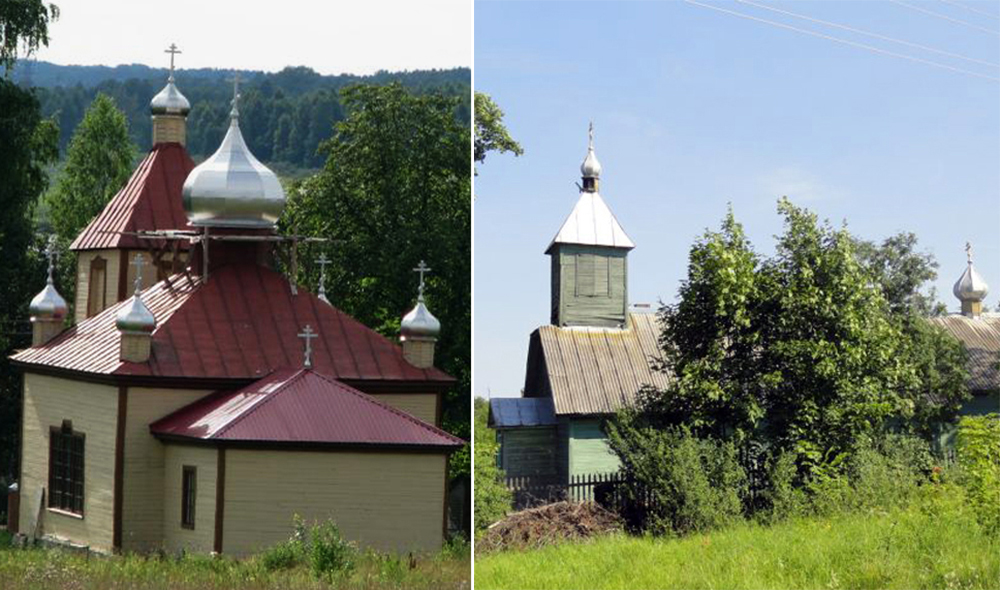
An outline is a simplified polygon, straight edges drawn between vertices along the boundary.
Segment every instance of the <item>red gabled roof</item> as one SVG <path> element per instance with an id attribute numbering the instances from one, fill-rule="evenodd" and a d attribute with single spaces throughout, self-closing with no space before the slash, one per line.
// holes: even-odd
<path id="1" fill-rule="evenodd" d="M 149 429 L 154 435 L 173 438 L 191 438 L 210 441 L 240 441 L 358 445 L 377 445 L 433 447 L 448 450 L 463 445 L 464 441 L 344 384 L 308 369 L 286 369 L 277 371 L 239 390 L 218 392 L 201 399 L 151 424 Z"/>
<path id="2" fill-rule="evenodd" d="M 188 378 L 258 379 L 278 369 L 302 366 L 304 341 L 297 336 L 307 324 L 318 334 L 312 343 L 314 368 L 341 380 L 449 383 L 455 380 L 437 368 L 417 369 L 403 358 L 401 347 L 300 287 L 294 296 L 284 275 L 264 267 L 246 263 L 220 267 L 212 272 L 207 283 L 199 277 L 189 281 L 182 273 L 171 277 L 172 288 L 165 280 L 143 291 L 142 298 L 157 320 L 157 329 L 153 332 L 151 359 L 144 364 L 120 361 L 120 335 L 114 322 L 119 309 L 130 301 L 120 302 L 73 327 L 46 344 L 25 350 L 11 357 L 15 363 L 101 374 Z"/>
<path id="3" fill-rule="evenodd" d="M 182 204 L 182 189 L 184 181 L 194 165 L 185 148 L 180 143 L 163 143 L 155 145 L 135 170 L 127 183 L 77 237 L 71 245 L 71 250 L 83 250 L 113 248 L 147 248 L 149 243 L 142 243 L 134 236 L 121 233 L 142 230 L 179 230 L 190 229 Z M 189 246 L 183 241 L 178 244 L 185 249 Z"/>

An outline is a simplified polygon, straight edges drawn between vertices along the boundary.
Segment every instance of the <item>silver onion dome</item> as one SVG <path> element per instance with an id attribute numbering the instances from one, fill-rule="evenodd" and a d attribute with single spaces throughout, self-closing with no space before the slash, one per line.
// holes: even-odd
<path id="1" fill-rule="evenodd" d="M 439 320 L 433 316 L 426 306 L 421 296 L 415 307 L 403 317 L 401 324 L 400 333 L 402 340 L 413 339 L 431 339 L 435 338 L 439 335 L 441 326 Z"/>
<path id="2" fill-rule="evenodd" d="M 156 327 L 156 318 L 141 299 L 142 267 L 144 263 L 140 254 L 137 253 L 133 263 L 136 267 L 136 275 L 134 283 L 134 293 L 128 304 L 119 311 L 116 317 L 116 326 L 121 332 L 135 334 L 147 334 L 153 332 Z"/>
<path id="3" fill-rule="evenodd" d="M 171 74 L 166 85 L 152 100 L 150 104 L 151 113 L 154 115 L 177 115 L 186 116 L 190 111 L 190 103 L 178 89 L 175 84 L 173 75 Z"/>
<path id="4" fill-rule="evenodd" d="M 972 251 L 971 244 L 967 243 L 966 247 L 967 257 L 967 266 L 965 270 L 953 287 L 953 293 L 960 301 L 980 301 L 984 299 L 989 291 L 989 287 L 983 278 L 974 267 L 972 259 Z"/>
<path id="5" fill-rule="evenodd" d="M 200 226 L 254 228 L 272 228 L 277 221 L 285 205 L 285 194 L 277 176 L 255 158 L 246 145 L 240 130 L 237 98 L 234 98 L 229 129 L 217 151 L 205 161 L 193 169 L 186 179 L 182 189 L 184 207 L 191 225 Z"/>
<path id="6" fill-rule="evenodd" d="M 601 165 L 596 156 L 593 143 L 593 125 L 591 122 L 589 129 L 589 139 L 588 152 L 584 161 L 581 165 L 581 173 L 584 178 L 599 178 L 601 173 Z"/>
<path id="7" fill-rule="evenodd" d="M 48 273 L 46 285 L 31 301 L 29 305 L 29 311 L 31 320 L 60 320 L 65 318 L 68 312 L 68 307 L 66 302 L 56 289 L 54 285 L 53 276 L 54 265 L 53 260 L 54 253 L 53 240 L 51 239 L 45 252 L 48 259 Z"/>

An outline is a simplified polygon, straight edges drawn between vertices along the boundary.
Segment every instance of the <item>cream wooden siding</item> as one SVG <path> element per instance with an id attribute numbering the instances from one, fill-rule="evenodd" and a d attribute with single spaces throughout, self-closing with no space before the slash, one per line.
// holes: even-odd
<path id="1" fill-rule="evenodd" d="M 437 420 L 438 413 L 437 408 L 437 394 L 418 394 L 377 394 L 373 396 L 377 399 L 395 408 L 410 414 L 427 423 L 438 427 Z"/>
<path id="2" fill-rule="evenodd" d="M 106 260 L 106 283 L 104 308 L 116 303 L 118 295 L 120 251 L 116 249 L 105 249 L 101 250 L 84 251 L 77 253 L 77 272 L 75 310 L 75 322 L 78 323 L 86 319 L 89 291 L 89 281 L 90 265 L 93 260 L 99 256 Z"/>
<path id="3" fill-rule="evenodd" d="M 100 551 L 110 552 L 112 548 L 115 446 L 118 396 L 117 387 L 26 373 L 24 377 L 24 402 L 21 489 L 20 523 L 22 532 L 29 533 L 39 513 L 38 492 L 48 486 L 48 470 L 50 426 L 61 427 L 63 420 L 71 420 L 74 431 L 85 433 L 84 460 L 84 517 L 80 518 L 42 508 L 39 534 L 51 536 Z"/>
<path id="4" fill-rule="evenodd" d="M 143 552 L 161 547 L 163 543 L 164 501 L 163 487 L 164 475 L 164 445 L 149 433 L 149 424 L 190 403 L 212 392 L 205 390 L 160 389 L 133 387 L 128 390 L 123 481 L 122 550 Z"/>
<path id="5" fill-rule="evenodd" d="M 443 540 L 444 492 L 446 458 L 444 454 L 231 450 L 227 450 L 226 467 L 223 552 L 233 555 L 246 555 L 288 539 L 293 530 L 293 515 L 298 514 L 308 521 L 333 519 L 346 537 L 382 551 L 406 552 L 411 551 L 431 552 L 440 549 Z"/>
<path id="6" fill-rule="evenodd" d="M 214 547 L 214 534 L 218 449 L 211 447 L 187 446 L 166 443 L 164 453 L 165 460 L 163 481 L 164 487 L 162 508 L 164 540 L 163 546 L 171 554 L 183 549 L 189 552 L 211 552 Z M 182 471 L 185 465 L 196 467 L 196 487 L 195 526 L 193 530 L 181 527 Z"/>

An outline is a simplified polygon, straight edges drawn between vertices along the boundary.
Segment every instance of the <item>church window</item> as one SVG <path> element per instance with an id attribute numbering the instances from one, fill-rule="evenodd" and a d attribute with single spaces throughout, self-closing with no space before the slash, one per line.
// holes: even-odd
<path id="1" fill-rule="evenodd" d="M 181 525 L 185 528 L 194 529 L 195 525 L 196 485 L 197 476 L 196 467 L 192 466 L 183 466 L 182 471 L 182 496 Z"/>
<path id="2" fill-rule="evenodd" d="M 104 309 L 106 297 L 106 260 L 100 257 L 91 260 L 89 274 L 89 281 L 87 305 L 87 318 L 95 315 Z"/>
<path id="3" fill-rule="evenodd" d="M 51 427 L 50 433 L 49 478 L 49 492 L 48 507 L 83 515 L 84 507 L 84 445 L 85 437 L 83 433 L 73 431 L 71 422 L 67 420 L 59 427 Z"/>

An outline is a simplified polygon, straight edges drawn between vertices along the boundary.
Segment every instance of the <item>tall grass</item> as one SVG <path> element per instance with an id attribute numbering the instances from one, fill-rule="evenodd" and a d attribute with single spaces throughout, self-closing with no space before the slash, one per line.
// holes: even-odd
<path id="1" fill-rule="evenodd" d="M 875 509 L 825 517 L 793 517 L 769 528 L 748 521 L 725 530 L 678 539 L 615 536 L 578 544 L 564 544 L 528 552 L 508 552 L 476 559 L 476 589 L 652 588 L 853 589 L 992 589 L 1000 587 L 1000 541 L 981 528 L 961 488 L 951 485 L 924 486 L 907 507 L 884 510 Z"/>

